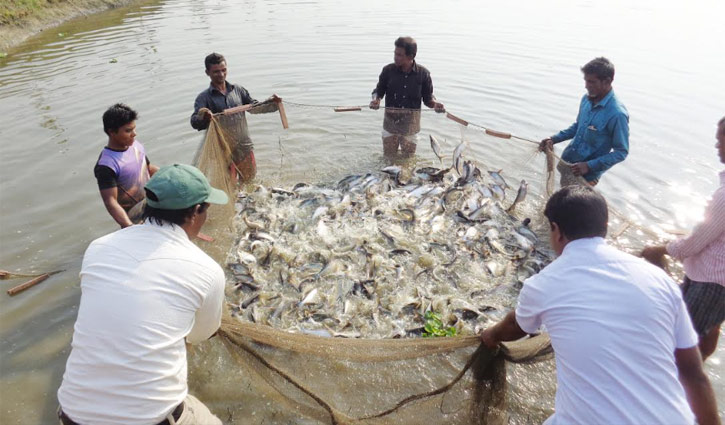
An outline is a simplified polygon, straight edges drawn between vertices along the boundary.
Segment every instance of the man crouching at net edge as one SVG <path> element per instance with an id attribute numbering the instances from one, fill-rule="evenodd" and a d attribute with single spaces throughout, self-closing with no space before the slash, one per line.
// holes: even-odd
<path id="1" fill-rule="evenodd" d="M 569 186 L 555 193 L 547 202 L 544 213 L 549 221 L 551 245 L 559 257 L 538 274 L 525 281 L 516 306 L 501 322 L 481 332 L 480 338 L 487 347 L 495 349 L 501 341 L 512 341 L 537 332 L 543 326 L 549 334 L 556 357 L 557 385 L 554 413 L 544 424 L 587 424 L 600 423 L 623 424 L 693 424 L 696 418 L 700 425 L 720 423 L 714 393 L 702 366 L 697 337 L 678 287 L 664 271 L 640 258 L 619 251 L 605 243 L 608 220 L 607 203 L 602 196 L 587 186 Z"/>
<path id="2" fill-rule="evenodd" d="M 82 294 L 72 340 L 72 348 L 58 394 L 60 423 L 64 425 L 81 424 L 196 424 L 213 425 L 222 423 L 200 401 L 188 393 L 186 343 L 197 343 L 208 339 L 220 327 L 224 294 L 225 278 L 222 268 L 191 241 L 205 222 L 209 204 L 227 204 L 227 193 L 211 187 L 202 172 L 191 166 L 177 164 L 161 168 L 146 184 L 146 204 L 143 224 L 128 227 L 97 239 L 91 243 L 85 253 L 80 274 Z"/>

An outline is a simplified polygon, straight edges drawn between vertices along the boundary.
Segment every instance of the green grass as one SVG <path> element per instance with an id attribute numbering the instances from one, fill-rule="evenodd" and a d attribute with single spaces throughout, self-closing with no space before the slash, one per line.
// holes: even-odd
<path id="1" fill-rule="evenodd" d="M 40 14 L 45 7 L 55 4 L 67 2 L 69 0 L 10 0 L 0 3 L 0 25 L 17 24 L 27 18 Z"/>

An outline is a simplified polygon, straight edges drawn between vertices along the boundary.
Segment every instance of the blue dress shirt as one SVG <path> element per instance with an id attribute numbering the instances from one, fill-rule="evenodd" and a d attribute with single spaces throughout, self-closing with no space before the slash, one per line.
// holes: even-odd
<path id="1" fill-rule="evenodd" d="M 577 119 L 570 127 L 551 137 L 554 144 L 570 139 L 574 139 L 565 149 L 561 158 L 570 163 L 586 162 L 590 170 L 584 177 L 588 182 L 598 180 L 605 171 L 626 158 L 629 147 L 629 116 L 626 107 L 622 104 L 611 90 L 602 100 L 594 105 L 585 94 L 582 98 Z"/>

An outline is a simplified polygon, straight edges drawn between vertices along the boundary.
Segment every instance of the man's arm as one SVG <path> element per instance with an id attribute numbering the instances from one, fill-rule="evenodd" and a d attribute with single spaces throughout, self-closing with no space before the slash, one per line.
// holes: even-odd
<path id="1" fill-rule="evenodd" d="M 505 317 L 505 318 L 495 325 L 486 329 L 480 333 L 480 339 L 488 348 L 493 349 L 497 348 L 500 342 L 517 340 L 527 335 L 527 333 L 521 329 L 516 320 L 515 311 L 510 311 Z"/>
<path id="2" fill-rule="evenodd" d="M 201 92 L 197 97 L 194 104 L 194 110 L 190 118 L 191 126 L 195 129 L 200 131 L 208 128 L 211 116 L 211 113 L 208 106 L 205 92 Z M 207 109 L 201 114 L 198 113 L 203 109 Z M 207 110 L 210 113 L 206 113 Z"/>
<path id="3" fill-rule="evenodd" d="M 222 269 L 218 265 L 215 267 L 213 279 L 209 292 L 205 297 L 199 309 L 196 311 L 194 324 L 190 332 L 186 337 L 187 343 L 194 344 L 203 341 L 211 337 L 217 331 L 221 324 L 222 310 L 224 299 L 225 278 Z"/>
<path id="4" fill-rule="evenodd" d="M 114 220 L 123 228 L 133 225 L 125 210 L 120 205 L 117 200 L 118 192 L 117 187 L 110 187 L 112 188 L 101 189 L 100 192 L 102 199 L 107 210 Z"/>
<path id="5" fill-rule="evenodd" d="M 372 99 L 369 105 L 370 109 L 378 109 L 382 98 L 384 97 L 387 89 L 387 79 L 386 68 L 384 67 L 379 76 L 379 80 L 376 86 L 372 92 Z"/>
<path id="6" fill-rule="evenodd" d="M 666 247 L 667 253 L 680 260 L 697 255 L 708 246 L 722 236 L 725 231 L 725 195 L 721 195 L 722 192 L 717 191 L 706 211 L 705 220 L 694 228 L 690 235 L 682 239 L 669 243 Z"/>
<path id="7" fill-rule="evenodd" d="M 544 139 L 540 142 L 539 146 L 539 150 L 542 151 L 553 149 L 553 145 L 560 142 L 571 139 L 575 136 L 578 125 L 578 119 L 568 128 L 559 132 L 552 136 Z"/>
<path id="8" fill-rule="evenodd" d="M 443 104 L 437 101 L 433 93 L 433 88 L 432 79 L 429 73 L 427 73 L 422 83 L 422 98 L 423 102 L 427 107 L 435 109 L 436 112 L 440 113 L 445 112 L 445 108 Z"/>
<path id="9" fill-rule="evenodd" d="M 262 102 L 257 102 L 256 100 L 252 99 L 255 106 L 247 112 L 251 114 L 261 114 L 275 112 L 279 110 L 279 103 L 283 100 L 274 94 Z"/>
<path id="10" fill-rule="evenodd" d="M 718 416 L 717 405 L 714 392 L 709 380 L 702 367 L 702 360 L 700 352 L 697 346 L 689 348 L 675 350 L 675 361 L 678 369 L 679 379 L 683 386 L 690 406 L 694 414 L 699 425 L 718 425 L 721 423 Z"/>
<path id="11" fill-rule="evenodd" d="M 151 164 L 148 164 L 147 168 L 148 166 L 149 175 L 152 176 L 159 170 L 159 167 L 155 165 Z"/>
<path id="12" fill-rule="evenodd" d="M 587 161 L 587 165 L 590 170 L 595 172 L 606 171 L 614 165 L 624 160 L 628 154 L 629 144 L 629 133 L 628 118 L 625 114 L 621 113 L 614 118 L 614 122 L 611 130 L 612 134 L 612 150 L 607 154 L 589 161 Z"/>

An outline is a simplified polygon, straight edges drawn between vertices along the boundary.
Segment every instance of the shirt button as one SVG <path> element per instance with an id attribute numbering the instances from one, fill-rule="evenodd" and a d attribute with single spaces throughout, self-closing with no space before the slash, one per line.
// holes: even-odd
<path id="1" fill-rule="evenodd" d="M 407 85 L 404 85 L 404 88 L 407 88 Z"/>

